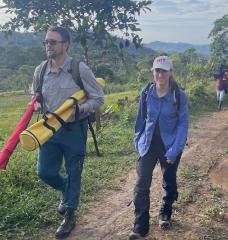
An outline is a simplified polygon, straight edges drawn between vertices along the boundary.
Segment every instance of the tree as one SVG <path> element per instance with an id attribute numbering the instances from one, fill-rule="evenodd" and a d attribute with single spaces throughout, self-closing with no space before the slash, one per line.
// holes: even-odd
<path id="1" fill-rule="evenodd" d="M 183 54 L 183 58 L 185 59 L 185 63 L 192 64 L 197 63 L 199 60 L 199 55 L 197 53 L 195 48 L 190 48 L 186 50 L 185 50 Z"/>
<path id="2" fill-rule="evenodd" d="M 6 23 L 0 26 L 0 29 L 9 33 L 10 32 L 23 28 L 26 30 L 32 30 L 36 32 L 41 31 L 46 31 L 50 25 L 57 25 L 64 26 L 73 32 L 73 40 L 80 43 L 84 50 L 84 54 L 88 63 L 88 56 L 89 40 L 103 45 L 113 37 L 109 34 L 117 30 L 121 31 L 124 36 L 132 40 L 136 47 L 138 47 L 142 40 L 137 33 L 141 29 L 137 27 L 139 23 L 135 17 L 143 11 L 151 10 L 148 6 L 152 3 L 150 0 L 137 1 L 133 0 L 81 0 L 76 1 L 72 0 L 48 0 L 44 1 L 36 0 L 3 0 L 6 10 L 5 12 L 16 16 L 12 18 Z"/>
<path id="3" fill-rule="evenodd" d="M 16 74 L 13 75 L 9 78 L 11 78 L 11 82 L 14 83 L 15 87 L 19 90 L 23 89 L 24 90 L 28 91 L 29 89 L 29 87 L 32 83 L 33 76 L 34 70 L 35 69 L 34 66 L 24 65 L 22 65 L 18 70 Z"/>
<path id="4" fill-rule="evenodd" d="M 16 45 L 12 44 L 8 44 L 5 48 L 3 52 L 0 53 L 0 57 L 2 58 L 0 62 L 7 68 L 9 68 L 13 70 L 17 70 L 21 65 L 25 64 L 26 60 L 26 55 L 24 49 Z"/>
<path id="5" fill-rule="evenodd" d="M 104 64 L 100 64 L 96 66 L 96 70 L 94 71 L 96 76 L 98 76 L 106 79 L 108 78 L 111 82 L 114 78 L 114 73 L 110 65 L 111 64 L 107 64 L 103 63 Z"/>
<path id="6" fill-rule="evenodd" d="M 212 54 L 212 58 L 213 62 L 218 61 L 225 63 L 227 62 L 228 56 L 228 14 L 226 14 L 220 19 L 219 19 L 214 22 L 214 26 L 212 30 L 209 35 L 209 38 L 211 38 L 212 42 L 210 45 L 210 47 Z"/>
<path id="7" fill-rule="evenodd" d="M 44 50 L 43 52 L 43 48 L 39 47 L 30 47 L 25 49 L 24 49 L 26 56 L 26 65 L 31 65 L 35 66 L 39 64 L 40 64 L 40 62 L 46 58 L 46 55 Z"/>

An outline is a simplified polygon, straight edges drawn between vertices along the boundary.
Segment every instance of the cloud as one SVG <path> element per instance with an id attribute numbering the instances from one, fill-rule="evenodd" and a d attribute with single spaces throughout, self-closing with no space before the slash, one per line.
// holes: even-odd
<path id="1" fill-rule="evenodd" d="M 217 1 L 211 0 L 206 1 L 198 0 L 176 0 L 172 1 L 166 0 L 163 1 L 159 0 L 155 0 L 151 6 L 151 12 L 147 12 L 147 13 L 142 15 L 142 18 L 150 18 L 151 22 L 154 19 L 164 20 L 177 19 L 186 19 L 193 20 L 197 18 L 217 19 L 217 18 L 222 16 L 228 12 L 228 0 L 215 0 Z"/>
<path id="2" fill-rule="evenodd" d="M 162 40 L 167 39 L 168 42 L 170 38 L 175 41 L 187 41 L 193 43 L 205 43 L 209 42 L 208 35 L 212 29 L 214 21 L 222 17 L 228 13 L 228 0 L 172 0 L 174 1 L 166 0 L 154 0 L 151 6 L 151 12 L 144 13 L 138 18 L 142 31 L 140 35 L 143 37 L 145 42 L 157 40 Z"/>

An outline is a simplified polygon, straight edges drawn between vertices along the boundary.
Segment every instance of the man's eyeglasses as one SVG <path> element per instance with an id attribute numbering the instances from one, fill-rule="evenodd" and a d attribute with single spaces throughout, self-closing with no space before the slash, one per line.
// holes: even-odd
<path id="1" fill-rule="evenodd" d="M 60 41 L 52 39 L 48 40 L 45 40 L 43 43 L 44 46 L 48 45 L 53 46 L 57 45 L 59 43 L 63 43 L 66 41 Z"/>

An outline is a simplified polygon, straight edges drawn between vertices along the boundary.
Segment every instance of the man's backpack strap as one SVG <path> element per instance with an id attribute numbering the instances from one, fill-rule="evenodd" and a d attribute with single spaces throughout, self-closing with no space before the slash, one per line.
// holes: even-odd
<path id="1" fill-rule="evenodd" d="M 42 93 L 42 89 L 44 76 L 48 62 L 48 60 L 44 60 L 46 61 L 42 61 L 40 65 L 37 68 L 35 72 L 34 79 L 35 80 L 34 84 L 34 88 L 35 92 L 39 93 L 40 94 Z"/>
<path id="2" fill-rule="evenodd" d="M 37 67 L 35 75 L 35 82 L 34 91 L 38 93 L 40 98 L 39 102 L 41 103 L 41 110 L 43 113 L 42 94 L 42 88 L 43 84 L 44 76 L 48 62 L 48 60 L 45 60 Z M 78 61 L 72 58 L 71 62 L 70 63 L 70 69 L 67 71 L 72 74 L 72 77 L 74 81 L 80 88 L 81 89 L 85 91 L 83 83 L 80 76 L 79 65 L 81 61 Z M 91 123 L 90 118 L 88 118 L 89 122 L 89 128 L 92 134 L 93 139 L 97 156 L 101 156 L 100 152 L 99 151 L 95 134 Z"/>
<path id="3" fill-rule="evenodd" d="M 84 87 L 83 83 L 80 76 L 79 65 L 81 61 L 78 61 L 74 59 L 72 59 L 70 64 L 70 68 L 69 71 L 72 75 L 72 77 L 74 81 L 80 88 L 80 89 L 85 90 Z"/>
<path id="4" fill-rule="evenodd" d="M 37 68 L 35 74 L 35 91 L 39 93 L 43 92 L 42 91 L 42 87 L 43 85 L 44 76 L 48 62 L 48 60 L 44 60 L 46 61 L 42 61 L 40 65 Z M 75 59 L 72 59 L 70 63 L 70 69 L 67 71 L 72 74 L 72 77 L 74 81 L 80 88 L 80 89 L 84 90 L 84 87 L 80 76 L 79 67 L 80 61 L 76 61 Z"/>
<path id="5" fill-rule="evenodd" d="M 81 61 L 77 61 L 74 59 L 72 59 L 70 65 L 70 69 L 69 71 L 72 75 L 72 77 L 74 81 L 80 88 L 81 89 L 85 91 L 85 89 L 82 81 L 80 75 L 79 66 Z M 92 135 L 93 140 L 96 152 L 96 154 L 98 157 L 102 156 L 102 155 L 99 150 L 97 141 L 94 129 L 93 130 L 92 122 L 96 121 L 95 118 L 95 113 L 88 115 L 88 121 L 89 129 Z"/>
<path id="6" fill-rule="evenodd" d="M 37 68 L 34 74 L 34 80 L 33 85 L 34 91 L 37 95 L 37 100 L 41 105 L 41 112 L 43 112 L 43 108 L 42 93 L 42 89 L 44 78 L 44 76 L 48 62 L 48 60 L 44 60 L 46 61 L 42 61 L 40 65 Z"/>

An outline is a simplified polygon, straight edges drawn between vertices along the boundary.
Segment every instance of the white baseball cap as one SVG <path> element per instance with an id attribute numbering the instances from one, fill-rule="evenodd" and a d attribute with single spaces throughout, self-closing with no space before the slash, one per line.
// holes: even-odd
<path id="1" fill-rule="evenodd" d="M 150 69 L 153 70 L 157 68 L 162 69 L 168 71 L 173 68 L 173 65 L 171 59 L 167 56 L 160 56 L 156 58 L 155 59 L 153 63 L 153 67 Z"/>

